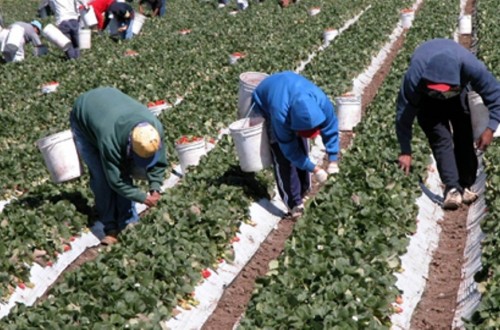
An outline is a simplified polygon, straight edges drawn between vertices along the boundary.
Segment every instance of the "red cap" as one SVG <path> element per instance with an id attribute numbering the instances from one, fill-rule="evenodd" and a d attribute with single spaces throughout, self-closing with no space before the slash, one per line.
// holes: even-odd
<path id="1" fill-rule="evenodd" d="M 428 83 L 427 86 L 427 88 L 441 92 L 446 92 L 450 90 L 451 88 L 451 86 L 447 84 L 439 83 Z"/>
<path id="2" fill-rule="evenodd" d="M 300 131 L 297 132 L 297 133 L 299 136 L 312 139 L 316 137 L 320 134 L 320 130 L 316 128 L 313 129 Z"/>

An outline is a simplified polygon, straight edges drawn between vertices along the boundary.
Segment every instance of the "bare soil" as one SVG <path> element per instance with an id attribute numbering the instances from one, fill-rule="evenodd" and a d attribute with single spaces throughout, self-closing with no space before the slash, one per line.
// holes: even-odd
<path id="1" fill-rule="evenodd" d="M 278 223 L 278 228 L 272 231 L 253 257 L 243 269 L 230 286 L 228 286 L 220 300 L 216 309 L 202 327 L 203 330 L 218 330 L 233 329 L 245 311 L 248 303 L 251 297 L 255 282 L 257 278 L 265 275 L 268 270 L 268 265 L 271 260 L 277 259 L 283 250 L 286 241 L 292 233 L 295 222 L 287 218 L 285 218 Z M 367 105 L 372 101 L 389 70 L 393 61 L 403 44 L 405 35 L 403 34 L 395 43 L 387 57 L 386 61 L 375 75 L 373 80 L 366 88 L 363 92 L 362 101 L 363 115 L 366 111 Z M 341 132 L 340 137 L 340 144 L 341 150 L 347 149 L 350 145 L 354 136 L 354 132 Z M 316 183 L 309 197 L 314 199 L 314 196 L 321 188 Z M 342 158 L 340 154 L 340 162 Z"/>
<path id="2" fill-rule="evenodd" d="M 446 212 L 443 219 L 439 222 L 442 230 L 440 234 L 438 246 L 431 262 L 426 286 L 421 299 L 413 314 L 411 322 L 411 329 L 421 329 L 425 330 L 444 329 L 452 329 L 452 324 L 457 304 L 457 297 L 461 279 L 461 271 L 464 260 L 464 252 L 467 236 L 466 223 L 469 206 L 462 206 L 459 210 Z M 472 42 L 472 37 L 469 35 L 461 35 L 458 42 L 465 47 L 470 49 Z M 475 0 L 468 0 L 464 10 L 465 14 L 472 14 L 475 4 Z"/>

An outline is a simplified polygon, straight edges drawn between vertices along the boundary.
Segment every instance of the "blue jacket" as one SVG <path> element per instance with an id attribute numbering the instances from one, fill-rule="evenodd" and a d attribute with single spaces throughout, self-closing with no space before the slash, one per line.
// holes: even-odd
<path id="1" fill-rule="evenodd" d="M 291 71 L 287 71 L 270 75 L 260 83 L 253 93 L 254 110 L 262 114 L 270 127 L 271 142 L 276 141 L 284 155 L 295 167 L 313 172 L 315 165 L 299 146 L 299 141 L 296 131 L 308 130 L 319 127 L 324 145 L 331 161 L 337 160 L 339 148 L 338 131 L 338 124 L 333 105 L 323 91 L 307 79 Z"/>
<path id="2" fill-rule="evenodd" d="M 404 77 L 397 101 L 396 124 L 396 131 L 402 154 L 411 154 L 412 124 L 418 112 L 421 96 L 424 91 L 424 81 L 460 86 L 464 89 L 470 84 L 473 90 L 481 96 L 490 113 L 488 127 L 494 131 L 496 130 L 500 121 L 500 84 L 488 70 L 485 65 L 466 49 L 451 39 L 435 39 L 426 42 L 419 46 L 412 55 L 409 68 Z"/>

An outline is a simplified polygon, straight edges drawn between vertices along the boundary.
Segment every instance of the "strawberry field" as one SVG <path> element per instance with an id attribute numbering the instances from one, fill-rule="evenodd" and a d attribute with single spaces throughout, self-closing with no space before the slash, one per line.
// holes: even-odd
<path id="1" fill-rule="evenodd" d="M 173 167 L 179 163 L 174 142 L 187 136 L 203 136 L 217 145 L 173 187 L 165 190 L 158 206 L 144 212 L 138 225 L 124 231 L 117 246 L 101 247 L 96 258 L 63 275 L 33 307 L 17 303 L 0 321 L 0 329 L 62 329 L 161 328 L 181 310 L 195 309 L 200 300 L 192 293 L 222 261 L 232 263 L 242 224 L 252 224 L 249 206 L 260 200 L 273 198 L 275 184 L 270 169 L 253 174 L 240 171 L 232 138 L 221 132 L 237 119 L 238 76 L 247 71 L 271 73 L 294 69 L 322 88 L 332 99 L 353 89 L 353 81 L 369 66 L 400 22 L 400 10 L 421 3 L 408 0 L 303 0 L 283 10 L 276 1 L 252 2 L 247 10 L 233 14 L 235 3 L 218 10 L 216 1 L 196 0 L 167 0 L 167 16 L 147 20 L 140 34 L 129 41 L 112 41 L 107 35 L 92 34 L 92 49 L 84 50 L 78 61 L 65 61 L 62 52 L 50 44 L 48 56 L 36 58 L 28 50 L 25 62 L 1 65 L 0 122 L 0 181 L 2 200 L 8 201 L 0 214 L 0 305 L 35 288 L 29 273 L 35 265 L 48 271 L 62 255 L 70 253 L 78 240 L 87 235 L 94 216 L 88 173 L 76 180 L 57 185 L 51 182 L 36 140 L 69 128 L 69 112 L 76 97 L 87 90 L 101 86 L 114 86 L 145 104 L 165 99 L 169 106 L 158 116 L 165 129 L 168 158 Z M 430 152 L 422 132 L 417 128 L 414 139 L 415 169 L 408 177 L 394 165 L 399 151 L 394 128 L 395 102 L 400 83 L 414 48 L 430 38 L 454 38 L 460 1 L 427 0 L 422 2 L 411 29 L 404 31 L 404 42 L 354 135 L 351 147 L 343 149 L 339 175 L 332 177 L 308 203 L 305 215 L 297 222 L 281 256 L 271 263 L 268 274 L 256 282 L 256 289 L 239 326 L 244 329 L 367 329 L 390 328 L 399 292 L 395 274 L 403 271 L 400 261 L 417 226 L 418 175 L 425 176 Z M 498 211 L 500 207 L 500 150 L 495 142 L 485 155 L 488 214 L 481 228 L 487 236 L 482 243 L 482 269 L 476 276 L 482 296 L 480 306 L 465 326 L 477 329 L 500 328 L 500 270 L 498 264 Z M 500 78 L 500 60 L 496 46 L 500 36 L 494 0 L 476 0 L 478 56 Z M 2 0 L 1 7 L 7 25 L 19 20 L 30 21 L 35 16 L 38 1 Z M 322 33 L 327 28 L 339 29 L 339 35 L 328 44 L 323 44 Z M 40 86 L 53 80 L 61 83 L 55 93 L 41 94 Z M 228 58 L 235 51 L 246 55 L 231 66 Z M 319 15 L 308 16 L 308 8 L 321 7 Z M 125 56 L 130 51 L 138 52 L 136 56 Z"/>

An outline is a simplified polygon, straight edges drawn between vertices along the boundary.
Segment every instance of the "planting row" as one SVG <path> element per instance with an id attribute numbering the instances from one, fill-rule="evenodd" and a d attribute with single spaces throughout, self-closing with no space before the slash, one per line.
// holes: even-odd
<path id="1" fill-rule="evenodd" d="M 112 248 L 93 262 L 85 265 L 75 273 L 67 274 L 48 299 L 35 308 L 29 309 L 19 305 L 16 312 L 4 320 L 3 327 L 20 327 L 29 325 L 60 326 L 64 324 L 85 324 L 120 325 L 127 323 L 132 327 L 139 323 L 155 321 L 170 315 L 171 309 L 183 299 L 187 299 L 200 277 L 200 271 L 222 257 L 230 259 L 230 240 L 235 234 L 239 223 L 247 218 L 246 211 L 252 198 L 265 197 L 270 187 L 268 171 L 256 176 L 241 173 L 237 167 L 232 144 L 225 139 L 202 162 L 198 168 L 191 171 L 179 186 L 165 194 L 159 208 L 147 214 L 140 225 L 123 234 L 123 244 Z M 189 121 L 187 128 L 198 135 L 214 130 L 219 122 L 224 126 L 235 112 L 235 108 L 230 101 L 235 89 L 235 81 L 229 78 L 231 73 L 223 73 L 202 84 L 196 85 L 182 104 L 170 113 L 162 114 L 161 119 L 169 130 L 169 123 L 173 123 L 172 130 L 179 129 L 175 124 L 184 125 Z M 29 198 L 40 203 L 48 203 L 54 196 L 41 197 L 33 192 L 51 187 L 55 193 L 72 191 L 71 187 L 84 187 L 86 183 L 84 178 L 76 182 L 59 187 L 55 187 L 48 183 L 34 189 L 21 198 L 20 203 L 25 202 L 24 210 L 29 209 Z M 353 50 L 364 51 L 363 38 L 353 38 L 350 47 L 328 50 L 343 54 L 341 58 L 348 59 Z M 21 212 L 20 204 L 14 204 L 5 210 L 8 220 L 26 223 Z M 349 60 L 353 67 L 364 68 L 371 52 L 365 49 L 366 57 Z M 273 71 L 290 69 L 290 61 L 283 60 Z M 385 11 L 397 17 L 395 3 L 388 3 Z M 326 69 L 318 76 L 328 75 L 334 80 L 342 77 Z M 81 193 L 83 206 L 89 207 L 88 190 Z M 39 214 L 40 218 L 45 222 L 45 214 Z M 103 312 L 100 306 L 107 306 Z M 220 115 L 226 118 L 216 118 Z"/>
<path id="2" fill-rule="evenodd" d="M 341 172 L 334 182 L 330 182 L 316 197 L 309 208 L 309 212 L 297 224 L 293 235 L 278 261 L 279 265 L 261 280 L 241 323 L 244 329 L 328 328 L 333 329 L 361 328 L 374 329 L 391 327 L 390 317 L 396 310 L 398 293 L 394 273 L 401 271 L 399 256 L 405 252 L 408 242 L 408 236 L 415 231 L 417 210 L 414 199 L 420 194 L 418 187 L 418 174 L 423 175 L 426 171 L 428 147 L 421 131 L 417 129 L 413 139 L 415 167 L 409 176 L 405 176 L 395 164 L 399 150 L 394 128 L 396 96 L 411 54 L 418 45 L 429 38 L 450 37 L 455 27 L 456 14 L 446 2 L 430 0 L 424 2 L 407 35 L 403 47 L 393 63 L 390 71 L 357 131 L 353 146 L 344 154 L 340 166 Z"/>
<path id="3" fill-rule="evenodd" d="M 469 323 L 467 327 L 473 329 L 493 329 L 500 328 L 500 258 L 498 253 L 500 225 L 498 221 L 500 217 L 500 169 L 499 165 L 500 157 L 500 149 L 497 143 L 493 143 L 484 155 L 487 175 L 486 190 L 486 198 L 488 209 L 488 213 L 481 227 L 486 236 L 482 243 L 482 270 L 476 275 L 476 279 L 479 283 L 479 289 L 482 294 L 481 304 Z M 500 36 L 500 28 L 497 23 L 499 18 L 493 13 L 498 4 L 494 1 L 488 0 L 477 2 L 477 32 L 479 41 L 478 46 L 478 56 L 488 67 L 496 77 L 500 79 L 500 59 L 497 40 Z"/>
<path id="4" fill-rule="evenodd" d="M 72 220 L 76 234 L 85 223 L 86 216 L 90 216 L 88 183 L 86 177 L 59 187 L 46 183 L 35 189 L 47 175 L 40 152 L 36 149 L 35 141 L 42 136 L 68 128 L 68 111 L 74 99 L 79 93 L 100 83 L 115 85 L 131 81 L 119 76 L 116 67 L 125 66 L 125 72 L 135 73 L 143 71 L 143 67 L 153 64 L 158 66 L 164 74 L 170 74 L 171 68 L 152 60 L 153 55 L 174 53 L 177 61 L 175 68 L 189 70 L 193 65 L 186 54 L 191 46 L 198 51 L 198 58 L 207 63 L 206 67 L 217 66 L 221 71 L 206 81 L 197 75 L 185 77 L 191 90 L 181 106 L 160 116 L 166 130 L 169 156 L 174 162 L 176 156 L 172 141 L 185 134 L 215 136 L 220 128 L 229 124 L 235 118 L 236 108 L 237 75 L 254 61 L 254 70 L 270 69 L 267 63 L 261 65 L 261 59 L 266 59 L 263 51 L 261 57 L 249 57 L 236 66 L 229 66 L 218 58 L 203 57 L 203 51 L 210 39 L 199 40 L 185 48 L 165 51 L 165 45 L 153 41 L 156 36 L 155 31 L 168 31 L 168 26 L 146 29 L 139 41 L 149 40 L 149 47 L 152 58 L 140 56 L 129 60 L 119 56 L 110 56 L 105 40 L 101 40 L 89 56 L 102 56 L 99 69 L 106 71 L 103 75 L 97 74 L 93 64 L 85 61 L 53 63 L 53 58 L 35 59 L 31 62 L 27 61 L 18 66 L 4 65 L 1 69 L 17 77 L 2 95 L 10 106 L 2 112 L 6 123 L 11 129 L 2 131 L 1 146 L 3 157 L 0 161 L 1 167 L 11 169 L 3 172 L 0 179 L 7 193 L 16 188 L 20 192 L 33 191 L 25 197 L 29 200 L 29 207 L 24 199 L 8 207 L 6 220 L 11 230 L 2 232 L 2 241 L 9 256 L 16 254 L 16 258 L 5 258 L 2 262 L 2 278 L 11 277 L 11 286 L 19 279 L 26 282 L 27 268 L 18 266 L 31 262 L 32 252 L 35 248 L 46 252 L 52 259 L 55 251 L 61 250 L 72 236 L 58 234 L 66 231 L 66 224 L 55 216 L 58 212 L 53 198 L 48 198 L 43 192 L 48 191 L 54 196 L 58 194 L 69 196 L 76 207 L 67 207 L 68 201 L 62 202 Z M 289 54 L 295 35 L 285 23 L 280 30 L 268 23 L 274 17 L 288 21 L 295 16 L 304 18 L 304 13 L 297 8 L 293 11 L 286 11 L 284 17 L 276 15 L 274 5 L 267 8 L 259 6 L 249 14 L 257 15 L 256 21 L 262 21 L 261 35 L 276 34 L 288 41 L 275 48 L 270 56 L 281 53 Z M 56 93 L 38 96 L 38 90 L 30 85 L 33 79 L 26 79 L 19 70 L 31 70 L 43 76 L 48 68 L 54 74 L 61 77 L 61 86 Z M 198 17 L 198 28 L 209 34 L 216 30 L 214 25 L 206 27 L 204 14 L 219 15 L 226 20 L 234 17 L 200 6 L 198 11 L 188 11 L 179 5 L 179 16 Z M 297 59 L 301 53 L 307 53 L 306 47 L 318 44 L 318 37 L 308 38 L 300 34 L 302 46 L 294 48 Z M 144 79 L 159 93 L 170 88 L 147 71 Z M 240 20 L 225 23 L 228 30 L 233 29 L 232 38 L 246 34 L 244 25 L 233 26 L 239 21 L 245 22 L 242 15 Z M 275 70 L 285 69 L 287 64 L 296 59 L 270 57 L 275 64 Z M 41 218 L 51 230 L 46 230 L 33 221 L 25 221 L 26 217 Z M 146 90 L 141 87 L 132 85 L 135 89 L 123 88 L 133 96 Z M 255 39 L 254 46 L 265 47 L 264 37 Z M 347 5 L 335 10 L 347 18 Z M 87 77 L 94 82 L 87 84 L 79 79 L 75 80 L 75 76 Z M 301 24 L 303 31 L 311 31 L 307 24 Z M 221 37 L 218 42 L 225 48 L 232 47 L 224 44 Z M 74 212 L 83 212 L 83 216 L 72 216 Z M 161 98 L 158 94 L 152 94 L 151 99 Z M 247 17 L 247 26 L 253 18 Z M 31 93 L 25 97 L 19 97 L 27 92 Z M 78 74 L 69 75 L 72 69 Z M 1 297 L 9 293 L 3 290 Z M 45 219 L 46 215 L 55 219 Z M 176 9 L 174 1 L 172 11 Z"/>

